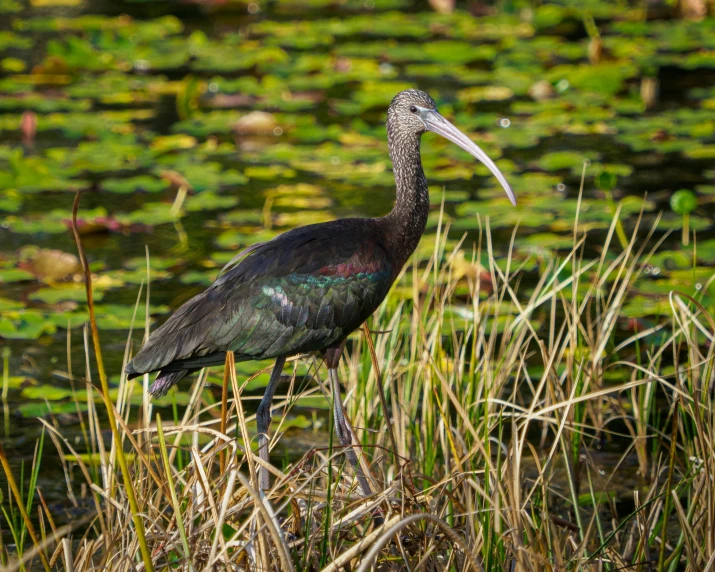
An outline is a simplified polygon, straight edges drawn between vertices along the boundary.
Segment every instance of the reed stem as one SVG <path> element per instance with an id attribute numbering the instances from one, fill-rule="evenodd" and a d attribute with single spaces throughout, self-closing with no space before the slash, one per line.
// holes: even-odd
<path id="1" fill-rule="evenodd" d="M 102 388 L 102 396 L 107 412 L 110 427 L 114 441 L 131 513 L 146 572 L 153 572 L 154 570 L 151 554 L 148 547 L 144 525 L 139 509 L 126 457 L 123 450 L 121 437 L 119 432 L 113 404 L 110 395 L 108 381 L 104 367 L 93 302 L 92 281 L 90 270 L 77 227 L 77 215 L 80 199 L 79 191 L 75 197 L 72 212 L 72 229 L 85 277 L 85 285 L 91 331 L 97 366 Z"/>

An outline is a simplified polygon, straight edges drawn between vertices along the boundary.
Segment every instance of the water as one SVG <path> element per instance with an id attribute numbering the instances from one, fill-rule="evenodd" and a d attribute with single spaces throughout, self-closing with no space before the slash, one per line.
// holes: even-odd
<path id="1" fill-rule="evenodd" d="M 641 236 L 661 209 L 667 216 L 656 238 L 673 228 L 662 249 L 672 253 L 654 285 L 669 289 L 669 272 L 694 266 L 709 274 L 715 259 L 715 246 L 707 243 L 715 215 L 713 163 L 715 72 L 706 62 L 693 68 L 692 57 L 701 47 L 712 24 L 671 20 L 641 33 L 619 31 L 614 18 L 596 13 L 606 49 L 601 62 L 588 64 L 588 34 L 570 8 L 545 21 L 546 11 L 513 2 L 483 16 L 432 14 L 426 4 L 406 2 L 327 4 L 316 3 L 260 4 L 255 14 L 243 6 L 217 3 L 85 2 L 73 7 L 31 8 L 25 4 L 0 24 L 10 44 L 1 54 L 26 66 L 14 73 L 6 59 L 4 84 L 20 91 L 2 96 L 0 162 L 6 172 L 0 199 L 20 196 L 15 207 L 0 202 L 0 272 L 14 269 L 29 246 L 75 253 L 69 230 L 50 231 L 56 208 L 69 220 L 74 189 L 83 189 L 82 209 L 103 209 L 118 227 L 107 230 L 105 218 L 93 218 L 98 230 L 82 237 L 102 298 L 97 312 L 106 319 L 122 312 L 120 327 L 102 329 L 106 368 L 117 381 L 127 337 L 127 318 L 137 298 L 143 259 L 148 249 L 155 268 L 151 286 L 154 324 L 206 286 L 234 251 L 296 225 L 345 216 L 381 216 L 391 209 L 393 194 L 383 124 L 390 97 L 405 86 L 417 86 L 435 95 L 444 113 L 470 133 L 503 167 L 519 199 L 517 256 L 528 257 L 535 246 L 555 244 L 571 230 L 583 156 L 592 158 L 584 190 L 586 212 L 607 214 L 621 198 L 649 196 Z M 67 387 L 68 355 L 76 376 L 84 372 L 84 349 L 79 324 L 67 337 L 66 320 L 82 323 L 83 297 L 49 298 L 45 294 L 80 278 L 76 272 L 54 285 L 32 278 L 0 284 L 0 348 L 9 352 L 8 371 L 15 378 L 8 393 L 9 422 L 2 443 L 17 468 L 30 465 L 40 426 L 34 416 L 48 411 L 41 396 L 28 397 L 28 387 Z M 498 252 L 504 253 L 513 229 L 510 207 L 492 180 L 463 153 L 427 136 L 424 147 L 425 168 L 437 203 L 446 189 L 446 213 L 454 222 L 453 239 L 476 236 L 477 222 L 468 205 L 490 214 Z M 155 192 L 112 192 L 110 183 L 146 174 L 157 184 L 164 169 L 179 171 L 196 189 L 179 219 L 167 215 L 178 190 L 169 186 Z M 700 200 L 691 222 L 704 243 L 695 260 L 680 244 L 680 217 L 669 212 L 670 194 L 681 187 L 697 191 Z M 47 499 L 60 503 L 66 496 L 61 466 L 46 453 L 40 483 Z M 238 134 L 230 129 L 235 120 L 257 110 L 272 113 L 274 125 L 261 134 Z M 59 424 L 71 440 L 80 438 L 76 419 L 64 397 L 51 404 Z M 591 233 L 586 254 L 596 255 L 608 228 L 608 217 L 586 216 Z M 17 126 L 25 108 L 35 112 L 39 131 L 32 142 L 23 144 Z M 647 110 L 639 92 L 643 76 L 656 74 L 659 96 Z M 613 194 L 598 189 L 594 178 L 602 169 L 619 175 Z M 551 88 L 547 99 L 533 99 L 528 90 L 545 78 Z M 626 232 L 633 231 L 640 206 L 630 208 L 623 219 Z M 34 333 L 26 327 L 27 311 L 47 326 Z M 667 46 L 669 36 L 681 38 L 684 29 L 692 38 L 671 51 Z M 199 201 L 213 191 L 219 199 L 236 197 L 236 204 Z M 504 87 L 506 94 L 469 92 L 473 87 Z M 41 223 L 33 232 L 21 226 L 27 220 Z M 43 73 L 48 83 L 25 83 Z M 629 9 L 613 4 L 612 17 Z M 133 334 L 133 348 L 139 347 L 141 333 Z M 602 88 L 615 76 L 616 88 Z M 32 179 L 44 165 L 49 173 Z"/>

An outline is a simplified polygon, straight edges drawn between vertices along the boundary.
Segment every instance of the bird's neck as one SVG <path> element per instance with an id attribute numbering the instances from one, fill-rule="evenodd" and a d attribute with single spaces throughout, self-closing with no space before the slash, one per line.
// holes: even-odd
<path id="1" fill-rule="evenodd" d="M 388 123 L 388 141 L 396 185 L 396 202 L 391 212 L 384 219 L 388 238 L 401 266 L 405 263 L 416 248 L 425 229 L 429 212 L 429 198 L 427 181 L 422 168 L 420 153 L 420 134 L 402 134 Z"/>

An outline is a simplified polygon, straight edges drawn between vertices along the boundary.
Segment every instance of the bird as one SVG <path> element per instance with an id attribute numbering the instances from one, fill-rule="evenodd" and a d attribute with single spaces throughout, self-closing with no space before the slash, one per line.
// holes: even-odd
<path id="1" fill-rule="evenodd" d="M 268 444 L 272 400 L 287 358 L 298 354 L 321 354 L 328 370 L 335 431 L 364 496 L 370 496 L 372 490 L 360 466 L 353 445 L 353 434 L 342 404 L 338 366 L 347 339 L 383 302 L 404 265 L 416 248 L 425 230 L 429 212 L 428 184 L 421 163 L 420 144 L 423 133 L 434 132 L 462 148 L 486 166 L 499 182 L 513 205 L 517 205 L 514 194 L 502 172 L 480 148 L 438 112 L 436 102 L 424 91 L 409 89 L 396 94 L 388 109 L 386 125 L 389 152 L 397 191 L 394 207 L 387 215 L 377 218 L 346 218 L 291 229 L 266 242 L 254 244 L 237 254 L 208 288 L 186 302 L 154 332 L 124 369 L 129 379 L 151 372 L 159 372 L 149 390 L 154 397 L 163 395 L 187 375 L 206 367 L 225 364 L 226 352 L 234 352 L 235 361 L 275 359 L 273 370 L 256 414 L 259 458 L 269 463 Z M 270 487 L 267 469 L 259 467 L 259 485 L 262 491 Z"/>

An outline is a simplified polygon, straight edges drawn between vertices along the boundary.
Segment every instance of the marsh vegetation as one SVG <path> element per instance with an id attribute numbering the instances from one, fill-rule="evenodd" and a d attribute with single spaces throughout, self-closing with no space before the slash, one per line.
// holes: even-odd
<path id="1" fill-rule="evenodd" d="M 7 569 L 146 569 L 142 544 L 157 569 L 322 569 L 380 570 L 579 569 L 704 570 L 715 566 L 715 431 L 713 321 L 715 154 L 715 21 L 704 13 L 677 12 L 668 4 L 504 2 L 487 8 L 472 2 L 443 13 L 405 1 L 163 4 L 0 0 L 0 131 L 0 345 L 3 381 L 1 562 Z M 416 85 L 431 92 L 444 114 L 468 131 L 505 172 L 520 201 L 514 210 L 497 185 L 462 152 L 426 136 L 422 152 L 433 203 L 427 236 L 381 309 L 350 340 L 341 373 L 364 464 L 378 493 L 362 499 L 330 428 L 325 371 L 311 355 L 292 361 L 273 410 L 273 489 L 263 497 L 257 492 L 254 413 L 271 364 L 241 363 L 204 372 L 161 400 L 148 401 L 145 378 L 126 382 L 121 367 L 168 312 L 209 284 L 237 250 L 298 225 L 354 215 L 379 216 L 389 211 L 394 194 L 384 134 L 384 111 L 397 90 Z M 82 192 L 77 227 L 89 264 L 103 367 L 98 369 L 83 274 L 71 228 L 73 198 Z M 226 426 L 220 422 L 222 383 L 233 389 Z M 386 411 L 377 386 L 385 387 Z"/>

